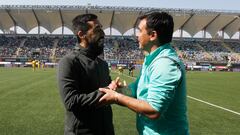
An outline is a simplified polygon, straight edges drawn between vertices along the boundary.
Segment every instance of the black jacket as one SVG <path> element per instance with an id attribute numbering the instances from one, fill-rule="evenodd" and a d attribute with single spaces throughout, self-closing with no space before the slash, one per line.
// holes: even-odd
<path id="1" fill-rule="evenodd" d="M 98 101 L 103 94 L 99 92 L 98 88 L 105 87 L 111 82 L 107 63 L 86 49 L 82 48 L 77 48 L 77 49 L 60 60 L 59 64 L 58 75 L 58 81 L 60 93 L 61 97 L 66 109 L 65 122 L 65 129 L 64 134 L 67 135 L 114 135 L 114 130 L 112 122 L 112 110 L 110 106 L 98 107 L 97 105 Z"/>

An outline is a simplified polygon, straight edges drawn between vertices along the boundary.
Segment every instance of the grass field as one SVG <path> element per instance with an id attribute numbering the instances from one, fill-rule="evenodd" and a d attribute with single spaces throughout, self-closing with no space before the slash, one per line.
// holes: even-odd
<path id="1" fill-rule="evenodd" d="M 56 78 L 56 69 L 47 69 L 46 71 L 40 70 L 34 72 L 29 68 L 0 68 L 0 135 L 62 135 L 63 133 L 64 111 L 62 103 L 61 103 L 57 87 Z M 188 102 L 188 110 L 190 129 L 191 135 L 240 135 L 240 99 L 239 101 L 240 93 L 240 73 L 224 72 L 187 72 Z M 114 121 L 116 135 L 133 135 L 137 134 L 135 126 L 135 113 L 134 113 L 126 108 L 115 105 L 113 105 Z M 120 76 L 129 82 L 134 81 L 125 74 Z M 118 74 L 112 72 L 112 78 L 115 78 Z M 204 103 L 199 101 L 199 100 L 204 101 Z"/>

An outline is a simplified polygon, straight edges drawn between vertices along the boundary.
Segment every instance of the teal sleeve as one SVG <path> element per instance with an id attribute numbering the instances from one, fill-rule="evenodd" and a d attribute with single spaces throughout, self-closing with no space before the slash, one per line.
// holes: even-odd
<path id="1" fill-rule="evenodd" d="M 136 92 L 138 87 L 139 77 L 138 77 L 135 82 L 131 83 L 128 87 L 131 91 L 131 96 L 135 98 L 137 97 L 137 93 Z"/>
<path id="2" fill-rule="evenodd" d="M 150 69 L 148 91 L 147 101 L 154 109 L 161 113 L 167 110 L 167 109 L 169 105 L 173 99 L 174 98 L 175 90 L 178 84 L 178 82 L 181 77 L 181 72 L 178 68 L 177 65 L 170 60 L 168 59 L 162 59 L 157 61 L 150 67 Z"/>

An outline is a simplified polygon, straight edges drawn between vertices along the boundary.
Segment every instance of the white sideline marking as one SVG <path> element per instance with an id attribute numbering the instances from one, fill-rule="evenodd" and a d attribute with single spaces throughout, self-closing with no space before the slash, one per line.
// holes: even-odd
<path id="1" fill-rule="evenodd" d="M 195 98 L 191 96 L 187 96 L 188 98 L 201 102 L 209 105 L 223 110 L 230 112 L 235 114 L 240 115 L 240 113 L 226 108 L 213 104 L 199 99 Z M 134 77 L 128 76 L 124 74 L 121 75 L 123 75 L 130 78 L 137 79 Z M 118 73 L 116 72 L 114 71 L 114 73 Z"/>
<path id="2" fill-rule="evenodd" d="M 213 104 L 199 99 L 189 96 L 187 96 L 188 98 L 201 102 L 209 105 L 223 110 L 230 112 L 235 114 L 240 115 L 240 113 L 226 108 Z"/>

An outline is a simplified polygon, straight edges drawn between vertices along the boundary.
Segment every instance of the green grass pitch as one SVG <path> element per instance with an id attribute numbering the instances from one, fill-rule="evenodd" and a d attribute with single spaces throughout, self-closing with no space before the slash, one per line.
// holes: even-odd
<path id="1" fill-rule="evenodd" d="M 63 135 L 64 109 L 58 92 L 56 78 L 56 69 L 38 70 L 34 73 L 31 68 L 0 68 L 0 135 Z M 188 96 L 196 98 L 208 103 L 222 107 L 223 109 L 212 106 L 208 104 L 189 98 L 188 99 L 188 110 L 190 129 L 190 133 L 193 135 L 240 135 L 240 129 L 240 73 L 226 72 L 187 72 L 187 80 Z M 113 105 L 114 124 L 116 135 L 135 135 L 137 134 L 135 126 L 135 113 L 124 107 Z M 127 76 L 127 72 L 126 70 L 122 76 L 112 70 L 111 74 L 113 79 L 118 76 L 130 83 L 135 80 Z M 224 110 L 225 109 L 231 110 L 230 111 Z"/>

